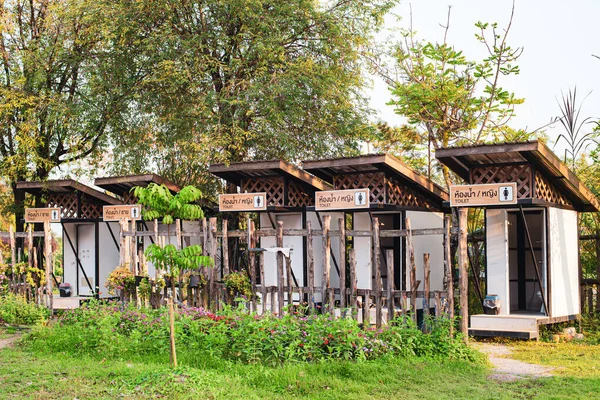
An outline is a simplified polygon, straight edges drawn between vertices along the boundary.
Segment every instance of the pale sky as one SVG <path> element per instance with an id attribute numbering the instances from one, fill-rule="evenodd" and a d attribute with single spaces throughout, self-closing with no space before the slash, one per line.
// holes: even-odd
<path id="1" fill-rule="evenodd" d="M 524 47 L 524 51 L 517 63 L 522 71 L 518 76 L 502 80 L 502 87 L 514 92 L 516 96 L 525 98 L 525 103 L 516 108 L 517 116 L 509 123 L 513 128 L 531 131 L 550 122 L 551 118 L 560 115 L 557 100 L 561 95 L 561 90 L 565 92 L 576 85 L 579 102 L 591 91 L 583 106 L 581 116 L 600 117 L 600 60 L 590 54 L 600 55 L 600 0 L 516 0 L 514 20 L 507 41 L 513 47 Z M 497 22 L 502 29 L 507 26 L 512 5 L 512 0 L 413 0 L 403 2 L 394 10 L 401 18 L 399 25 L 408 29 L 410 10 L 412 4 L 413 29 L 417 31 L 417 37 L 429 41 L 443 41 L 443 29 L 439 26 L 446 22 L 448 5 L 452 6 L 448 43 L 463 51 L 468 59 L 482 60 L 487 51 L 475 38 L 476 29 L 474 25 L 477 21 L 488 22 Z M 384 104 L 391 98 L 384 81 L 375 78 L 371 106 L 380 112 L 378 118 L 393 125 L 401 124 L 402 119 L 394 113 L 393 108 Z M 563 129 L 559 123 L 546 129 L 552 142 Z M 554 151 L 562 157 L 564 146 L 559 144 Z M 396 22 L 390 17 L 388 27 Z"/>

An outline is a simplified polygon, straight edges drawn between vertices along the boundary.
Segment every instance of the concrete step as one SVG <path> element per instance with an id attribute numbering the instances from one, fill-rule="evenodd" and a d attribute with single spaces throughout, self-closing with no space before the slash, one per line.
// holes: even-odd
<path id="1" fill-rule="evenodd" d="M 470 319 L 470 327 L 474 329 L 493 330 L 520 331 L 538 331 L 538 317 L 534 316 L 520 315 L 473 315 Z"/>
<path id="2" fill-rule="evenodd" d="M 528 340 L 535 339 L 539 339 L 539 330 L 532 331 L 524 330 L 505 330 L 499 329 L 495 330 L 487 329 L 479 329 L 469 328 L 469 336 L 480 337 L 503 337 Z"/>

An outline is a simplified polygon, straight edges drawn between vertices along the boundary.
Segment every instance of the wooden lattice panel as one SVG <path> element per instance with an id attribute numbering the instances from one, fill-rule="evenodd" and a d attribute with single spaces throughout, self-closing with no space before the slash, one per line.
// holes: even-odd
<path id="1" fill-rule="evenodd" d="M 81 215 L 77 218 L 90 219 L 97 219 L 102 217 L 103 213 L 102 206 L 88 203 L 88 202 L 83 201 L 80 207 Z"/>
<path id="2" fill-rule="evenodd" d="M 47 197 L 46 207 L 57 207 L 61 208 L 61 219 L 70 219 L 77 218 L 77 196 L 74 194 L 52 194 Z"/>
<path id="3" fill-rule="evenodd" d="M 536 198 L 544 200 L 550 203 L 565 205 L 570 204 L 568 200 L 542 173 L 536 172 L 535 176 Z"/>
<path id="4" fill-rule="evenodd" d="M 386 182 L 388 203 L 394 205 L 405 207 L 411 207 L 427 209 L 438 209 L 426 197 L 413 189 L 401 183 L 393 178 L 388 178 Z"/>
<path id="5" fill-rule="evenodd" d="M 124 204 L 137 204 L 137 197 L 132 193 L 134 192 L 126 192 L 123 196 L 123 200 Z"/>
<path id="6" fill-rule="evenodd" d="M 294 181 L 291 181 L 288 186 L 288 206 L 295 207 L 314 206 L 314 195 L 311 195 L 305 192 L 301 185 Z"/>
<path id="7" fill-rule="evenodd" d="M 265 192 L 268 206 L 284 206 L 284 181 L 283 177 L 260 177 L 258 178 L 250 178 L 241 182 L 241 189 L 242 193 L 250 193 Z"/>
<path id="8" fill-rule="evenodd" d="M 349 175 L 338 175 L 334 177 L 334 188 L 337 190 L 353 189 L 368 188 L 370 189 L 370 203 L 379 203 L 384 204 L 387 202 L 386 195 L 386 184 L 384 172 L 376 172 L 374 173 L 348 174 Z"/>
<path id="9" fill-rule="evenodd" d="M 471 173 L 471 184 L 509 183 L 512 182 L 517 182 L 517 198 L 532 198 L 532 172 L 529 164 L 520 164 L 518 165 L 490 166 L 472 168 Z"/>

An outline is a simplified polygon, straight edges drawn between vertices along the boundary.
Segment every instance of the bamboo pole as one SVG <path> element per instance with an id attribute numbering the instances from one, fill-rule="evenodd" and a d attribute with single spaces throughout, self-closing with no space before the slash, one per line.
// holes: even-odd
<path id="1" fill-rule="evenodd" d="M 344 313 L 347 305 L 346 278 L 346 243 L 345 222 L 345 218 L 338 218 L 338 226 L 340 234 L 339 239 L 339 266 L 340 274 L 339 276 L 340 280 L 339 284 L 340 292 L 340 306 Z"/>
<path id="2" fill-rule="evenodd" d="M 169 310 L 170 332 L 170 359 L 172 367 L 177 367 L 177 359 L 175 342 L 174 309 L 173 295 L 168 298 Z"/>
<path id="3" fill-rule="evenodd" d="M 464 342 L 468 342 L 468 271 L 467 237 L 467 224 L 468 208 L 458 208 L 458 215 L 459 230 L 458 243 L 458 251 L 459 273 L 460 295 L 460 331 L 463 335 Z"/>
<path id="4" fill-rule="evenodd" d="M 314 293 L 315 289 L 314 262 L 314 255 L 312 227 L 311 221 L 307 221 L 307 239 L 308 273 L 308 293 L 309 309 L 312 313 L 314 310 Z"/>

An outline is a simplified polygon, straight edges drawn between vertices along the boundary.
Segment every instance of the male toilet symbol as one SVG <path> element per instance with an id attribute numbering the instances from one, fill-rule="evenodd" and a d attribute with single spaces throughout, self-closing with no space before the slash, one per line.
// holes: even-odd
<path id="1" fill-rule="evenodd" d="M 51 220 L 53 220 L 54 221 L 59 219 L 59 217 L 58 210 L 52 210 L 51 215 Z"/>
<path id="2" fill-rule="evenodd" d="M 262 206 L 262 196 L 258 195 L 256 196 L 254 196 L 254 207 L 257 208 L 261 208 Z"/>
<path id="3" fill-rule="evenodd" d="M 133 219 L 139 218 L 138 217 L 138 209 L 139 208 L 135 207 L 131 209 L 131 215 Z"/>

